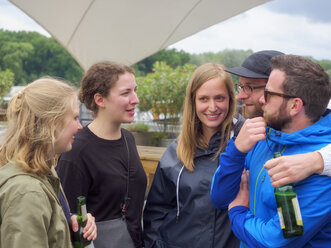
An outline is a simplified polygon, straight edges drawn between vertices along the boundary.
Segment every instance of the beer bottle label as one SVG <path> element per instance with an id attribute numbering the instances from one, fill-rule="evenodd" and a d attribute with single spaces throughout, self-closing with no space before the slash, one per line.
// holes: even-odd
<path id="1" fill-rule="evenodd" d="M 294 209 L 296 220 L 298 226 L 303 226 L 302 218 L 300 209 L 297 197 L 293 198 L 292 197 L 292 202 Z"/>
<path id="2" fill-rule="evenodd" d="M 83 222 L 87 220 L 86 215 L 87 217 L 87 212 L 86 205 L 81 205 L 81 212 L 82 220 Z"/>
<path id="3" fill-rule="evenodd" d="M 285 229 L 285 225 L 282 213 L 282 209 L 280 208 L 281 207 L 277 208 L 279 218 L 281 229 Z"/>

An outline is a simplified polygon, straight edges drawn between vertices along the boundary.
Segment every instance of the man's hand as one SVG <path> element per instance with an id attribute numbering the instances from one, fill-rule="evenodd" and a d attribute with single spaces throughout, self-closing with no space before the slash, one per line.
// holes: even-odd
<path id="1" fill-rule="evenodd" d="M 235 199 L 229 204 L 228 209 L 229 210 L 234 207 L 237 206 L 244 206 L 249 207 L 249 197 L 248 180 L 249 172 L 245 170 L 244 170 L 241 178 L 240 189 Z"/>
<path id="2" fill-rule="evenodd" d="M 286 156 L 282 156 L 278 158 L 272 159 L 266 162 L 264 166 L 268 171 L 273 187 L 279 187 L 284 185 L 302 180 L 314 173 L 322 174 L 324 167 L 324 162 L 322 157 L 319 152 L 315 152 Z"/>
<path id="3" fill-rule="evenodd" d="M 84 229 L 83 230 L 84 235 L 82 236 L 88 240 L 95 240 L 97 237 L 97 229 L 95 221 L 95 219 L 89 212 L 87 215 L 87 223 Z M 72 215 L 70 220 L 72 225 L 72 228 L 74 232 L 77 232 L 79 227 L 77 220 L 77 215 Z"/>
<path id="4" fill-rule="evenodd" d="M 248 153 L 254 146 L 257 142 L 265 139 L 266 125 L 266 124 L 265 120 L 261 117 L 257 117 L 250 119 L 246 120 L 239 133 L 235 141 L 235 144 L 238 150 L 244 153 Z"/>

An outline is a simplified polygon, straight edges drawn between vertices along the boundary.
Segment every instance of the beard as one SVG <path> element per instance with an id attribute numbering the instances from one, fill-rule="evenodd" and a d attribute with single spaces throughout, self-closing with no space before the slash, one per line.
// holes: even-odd
<path id="1" fill-rule="evenodd" d="M 255 106 L 254 110 L 252 111 L 247 112 L 246 115 L 247 113 L 248 118 L 252 118 L 259 117 L 263 116 L 263 111 L 261 107 L 259 106 Z"/>
<path id="2" fill-rule="evenodd" d="M 249 118 L 262 117 L 263 116 L 263 112 L 262 107 L 259 103 L 255 103 L 257 104 L 254 104 L 254 108 L 248 109 L 244 108 L 244 116 L 245 118 Z"/>
<path id="3" fill-rule="evenodd" d="M 284 102 L 280 108 L 277 115 L 273 115 L 271 116 L 264 112 L 264 118 L 268 126 L 276 130 L 278 130 L 280 131 L 288 125 L 292 120 L 292 118 L 288 115 L 286 113 L 285 108 L 286 102 Z"/>

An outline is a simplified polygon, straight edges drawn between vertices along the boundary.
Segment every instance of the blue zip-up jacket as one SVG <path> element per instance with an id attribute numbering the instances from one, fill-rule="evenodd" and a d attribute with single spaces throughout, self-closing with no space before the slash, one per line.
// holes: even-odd
<path id="1" fill-rule="evenodd" d="M 274 152 L 280 152 L 284 150 L 283 155 L 288 155 L 305 153 L 317 150 L 323 147 L 331 142 L 331 116 L 330 111 L 325 117 L 312 125 L 306 128 L 293 133 L 285 133 L 269 128 L 267 130 L 268 138 L 257 143 L 253 149 L 247 154 L 242 153 L 236 148 L 233 140 L 229 141 L 226 152 L 221 155 L 220 160 L 220 165 L 214 176 L 211 189 L 211 199 L 216 208 L 222 209 L 227 208 L 228 204 L 235 198 L 239 190 L 242 171 L 246 167 L 249 171 L 249 209 L 243 206 L 238 206 L 233 208 L 228 212 L 233 232 L 242 242 L 241 247 L 331 247 L 331 178 L 329 177 L 315 174 L 305 179 L 294 184 L 300 206 L 304 228 L 304 235 L 299 237 L 284 239 L 280 226 L 274 194 L 274 189 L 271 184 L 269 175 L 263 167 L 266 161 L 272 158 Z"/>

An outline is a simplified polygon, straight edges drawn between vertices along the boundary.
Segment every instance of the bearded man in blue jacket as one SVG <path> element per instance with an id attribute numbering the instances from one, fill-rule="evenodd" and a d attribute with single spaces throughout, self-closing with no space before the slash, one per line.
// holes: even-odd
<path id="1" fill-rule="evenodd" d="M 274 193 L 274 189 L 271 184 L 269 175 L 263 166 L 265 162 L 272 158 L 275 152 L 280 152 L 284 155 L 300 154 L 320 149 L 331 142 L 331 115 L 330 111 L 323 115 L 326 109 L 331 96 L 331 85 L 328 74 L 317 64 L 306 58 L 293 55 L 281 55 L 273 58 L 271 62 L 272 70 L 263 95 L 260 99 L 260 103 L 263 104 L 263 117 L 258 117 L 247 120 L 235 140 L 230 140 L 225 152 L 220 156 L 220 165 L 214 176 L 211 191 L 211 198 L 216 208 L 222 209 L 228 207 L 228 212 L 233 232 L 242 242 L 240 247 L 330 247 L 331 243 L 331 177 L 315 174 L 294 184 L 300 206 L 304 229 L 304 236 L 286 239 L 282 236 Z M 249 170 L 249 175 L 244 171 L 244 169 Z M 249 184 L 246 178 L 249 177 Z"/>

